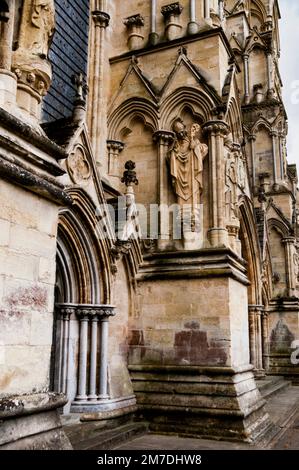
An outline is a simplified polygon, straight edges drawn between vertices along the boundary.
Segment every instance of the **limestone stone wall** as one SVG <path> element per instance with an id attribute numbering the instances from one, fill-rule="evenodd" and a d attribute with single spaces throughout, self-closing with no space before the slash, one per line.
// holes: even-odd
<path id="1" fill-rule="evenodd" d="M 129 360 L 130 364 L 157 365 L 176 365 L 231 366 L 236 367 L 249 364 L 247 297 L 246 287 L 233 280 L 215 278 L 213 279 L 188 279 L 188 289 L 185 280 L 143 282 L 139 284 L 138 294 L 140 305 L 137 319 L 131 320 L 130 345 L 130 351 Z"/>
<path id="2" fill-rule="evenodd" d="M 1 179 L 0 184 L 0 317 L 1 321 L 0 336 L 1 359 L 0 366 L 0 397 L 44 391 L 48 388 L 52 335 L 55 273 L 57 206 L 34 194 Z"/>
<path id="3" fill-rule="evenodd" d="M 109 380 L 109 391 L 111 399 L 123 397 L 128 397 L 133 395 L 133 391 L 128 369 L 128 334 L 130 311 L 132 305 L 127 273 L 124 263 L 119 263 L 118 271 L 113 288 L 114 305 L 116 306 L 117 315 L 109 321 L 109 364 L 108 368 Z"/>

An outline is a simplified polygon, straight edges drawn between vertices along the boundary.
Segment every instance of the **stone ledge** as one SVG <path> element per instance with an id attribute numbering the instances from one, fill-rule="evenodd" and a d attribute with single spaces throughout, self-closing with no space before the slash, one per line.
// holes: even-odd
<path id="1" fill-rule="evenodd" d="M 30 126 L 11 114 L 0 107 L 0 120 L 2 125 L 9 130 L 13 132 L 18 136 L 22 138 L 48 154 L 52 155 L 56 160 L 66 159 L 68 156 L 67 152 L 49 139 L 44 135 L 42 135 L 42 129 L 40 134 Z"/>
<path id="2" fill-rule="evenodd" d="M 0 169 L 1 177 L 15 184 L 17 184 L 35 193 L 60 205 L 72 205 L 72 198 L 64 191 L 63 187 L 54 180 L 45 177 L 24 167 L 24 165 L 10 162 L 2 155 L 0 155 Z"/>
<path id="3" fill-rule="evenodd" d="M 134 372 L 154 372 L 162 374 L 167 373 L 173 373 L 185 375 L 194 375 L 194 373 L 199 374 L 226 375 L 233 375 L 241 373 L 253 371 L 254 367 L 253 365 L 246 365 L 233 368 L 232 367 L 206 366 L 175 366 L 146 365 L 129 365 L 128 367 L 129 371 Z"/>
<path id="4" fill-rule="evenodd" d="M 0 399 L 0 420 L 8 419 L 26 415 L 30 415 L 63 407 L 67 403 L 67 399 L 64 394 L 54 393 L 42 393 L 38 394 L 26 395 L 18 396 L 14 396 Z"/>
<path id="5" fill-rule="evenodd" d="M 225 247 L 221 248 L 210 248 L 193 251 L 159 252 L 143 256 L 143 262 L 139 268 L 137 279 L 140 282 L 155 279 L 175 279 L 219 277 L 229 277 L 234 279 L 247 286 L 249 283 L 246 273 L 246 263 L 238 255 L 228 248 Z"/>

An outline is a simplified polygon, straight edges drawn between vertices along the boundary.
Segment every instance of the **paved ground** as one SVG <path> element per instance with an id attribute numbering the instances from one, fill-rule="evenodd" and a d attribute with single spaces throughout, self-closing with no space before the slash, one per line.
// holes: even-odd
<path id="1" fill-rule="evenodd" d="M 299 450 L 299 387 L 291 387 L 270 398 L 267 406 L 270 417 L 280 430 L 273 440 L 265 448 L 279 450 Z M 245 444 L 232 443 L 224 441 L 218 441 L 201 439 L 181 438 L 177 436 L 168 436 L 151 434 L 138 437 L 116 448 L 119 450 L 237 450 L 260 449 L 261 447 L 252 446 Z"/>

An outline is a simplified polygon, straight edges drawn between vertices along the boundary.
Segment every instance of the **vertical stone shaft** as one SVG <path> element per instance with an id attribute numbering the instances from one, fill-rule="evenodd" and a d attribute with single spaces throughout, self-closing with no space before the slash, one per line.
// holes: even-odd
<path id="1" fill-rule="evenodd" d="M 166 161 L 169 146 L 173 139 L 173 133 L 168 131 L 161 130 L 156 132 L 153 136 L 154 142 L 156 142 L 158 146 L 158 159 L 159 181 L 159 202 L 160 206 L 159 221 L 159 237 L 158 244 L 161 249 L 164 245 L 169 239 L 169 215 L 168 210 L 164 210 L 164 208 L 167 209 L 168 203 L 168 197 L 167 192 L 168 184 L 167 164 Z"/>
<path id="2" fill-rule="evenodd" d="M 108 318 L 109 317 L 105 316 L 100 319 L 101 328 L 100 333 L 101 340 L 100 347 L 100 361 L 99 382 L 99 399 L 103 400 L 108 398 L 108 345 L 109 327 Z"/>
<path id="3" fill-rule="evenodd" d="M 96 388 L 97 366 L 97 348 L 98 326 L 98 319 L 96 316 L 92 318 L 91 325 L 91 336 L 90 359 L 90 381 L 89 396 L 89 400 L 96 400 L 97 398 Z"/>
<path id="4" fill-rule="evenodd" d="M 109 23 L 110 18 L 107 13 L 100 11 L 94 11 L 92 15 L 94 22 L 94 55 L 93 53 L 94 71 L 92 85 L 92 100 L 89 101 L 89 108 L 91 115 L 91 136 L 93 149 L 96 160 L 99 162 L 101 155 L 100 141 L 103 133 L 105 113 L 104 98 L 104 80 L 105 58 L 105 30 Z"/>
<path id="5" fill-rule="evenodd" d="M 295 252 L 295 238 L 291 237 L 287 237 L 287 238 L 282 239 L 282 243 L 283 243 L 285 247 L 286 267 L 286 276 L 287 288 L 289 297 L 292 297 L 294 295 L 296 288 L 296 283 L 293 256 Z"/>
<path id="6" fill-rule="evenodd" d="M 68 358 L 68 354 L 69 332 L 69 326 L 70 316 L 68 312 L 63 313 L 63 340 L 62 361 L 62 382 L 61 391 L 66 394 L 67 388 L 67 380 Z"/>
<path id="7" fill-rule="evenodd" d="M 249 84 L 249 56 L 248 54 L 244 54 L 243 58 L 244 60 L 244 85 L 245 91 L 244 89 L 245 95 L 245 99 L 244 97 L 245 104 L 249 104 L 250 99 Z"/>
<path id="8" fill-rule="evenodd" d="M 204 18 L 207 20 L 211 19 L 210 18 L 210 0 L 204 0 Z"/>
<path id="9" fill-rule="evenodd" d="M 80 342 L 79 365 L 79 373 L 78 394 L 75 400 L 79 401 L 87 399 L 86 391 L 87 379 L 87 361 L 88 339 L 88 317 L 83 314 L 80 319 Z"/>

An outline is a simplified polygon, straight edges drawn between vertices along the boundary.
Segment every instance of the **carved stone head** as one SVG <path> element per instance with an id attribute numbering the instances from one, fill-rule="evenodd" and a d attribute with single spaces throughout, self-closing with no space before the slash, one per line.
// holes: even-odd
<path id="1" fill-rule="evenodd" d="M 177 119 L 174 123 L 173 126 L 173 130 L 178 140 L 184 140 L 187 136 L 186 126 L 185 125 L 181 119 Z"/>

